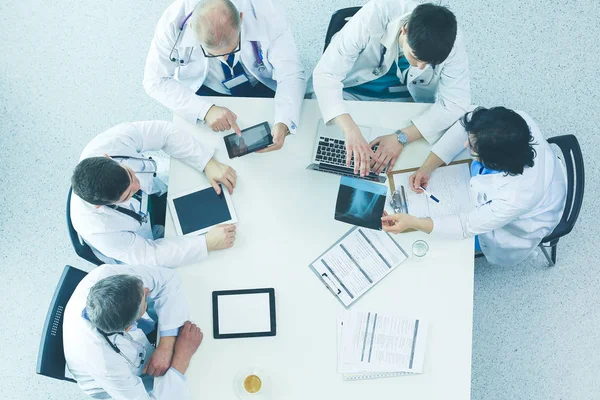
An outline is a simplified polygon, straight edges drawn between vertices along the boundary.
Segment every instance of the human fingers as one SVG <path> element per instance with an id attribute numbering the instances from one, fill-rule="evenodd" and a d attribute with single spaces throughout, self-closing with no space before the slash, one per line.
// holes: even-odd
<path id="1" fill-rule="evenodd" d="M 420 184 L 419 182 L 418 184 L 417 176 L 417 172 L 414 172 L 409 178 L 409 185 L 412 191 L 420 194 L 420 193 L 424 192 L 419 188 Z"/>
<path id="2" fill-rule="evenodd" d="M 231 183 L 228 176 L 224 176 L 221 180 L 220 183 L 225 186 L 228 190 L 230 194 L 232 194 L 234 185 Z M 219 192 L 218 194 L 220 194 Z"/>
<path id="3" fill-rule="evenodd" d="M 373 147 L 377 144 L 379 144 L 382 138 L 381 136 L 373 140 L 369 143 L 369 147 Z"/>
<path id="4" fill-rule="evenodd" d="M 353 154 L 353 147 L 347 143 L 346 144 L 346 166 L 349 167 L 350 167 Z M 355 173 L 357 172 L 355 169 Z"/>
<path id="5" fill-rule="evenodd" d="M 210 182 L 212 186 L 217 194 L 218 195 L 220 195 L 221 191 L 221 189 L 217 181 L 213 179 L 211 179 Z"/>
<path id="6" fill-rule="evenodd" d="M 233 114 L 234 113 L 229 113 L 232 114 L 227 117 L 227 120 L 231 127 L 235 132 L 238 136 L 241 136 L 242 134 L 240 129 L 236 122 L 236 118 Z"/>

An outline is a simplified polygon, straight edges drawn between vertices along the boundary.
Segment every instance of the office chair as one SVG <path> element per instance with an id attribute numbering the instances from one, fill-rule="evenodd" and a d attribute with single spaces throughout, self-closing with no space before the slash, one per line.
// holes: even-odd
<path id="1" fill-rule="evenodd" d="M 72 382 L 77 382 L 65 376 L 66 366 L 63 344 L 63 320 L 65 307 L 75 289 L 80 282 L 87 274 L 86 272 L 67 265 L 64 269 L 56 288 L 48 310 L 42 333 L 38 355 L 36 373 L 45 376 L 61 380 Z"/>
<path id="2" fill-rule="evenodd" d="M 72 224 L 70 213 L 70 207 L 72 192 L 72 188 L 70 188 L 68 194 L 66 208 L 66 218 L 68 230 L 71 242 L 74 249 L 77 255 L 87 261 L 98 266 L 104 264 L 93 252 L 89 245 L 81 238 L 75 229 Z"/>
<path id="3" fill-rule="evenodd" d="M 567 172 L 567 197 L 564 211 L 559 223 L 552 233 L 544 238 L 541 242 L 539 246 L 548 261 L 549 266 L 554 266 L 557 259 L 557 244 L 560 238 L 570 233 L 575 224 L 579 214 L 583 200 L 585 180 L 584 165 L 581 149 L 577 139 L 574 135 L 569 134 L 550 138 L 547 142 L 555 144 L 561 149 Z"/>
<path id="4" fill-rule="evenodd" d="M 333 36 L 343 28 L 350 19 L 353 16 L 361 9 L 361 5 L 356 7 L 351 7 L 338 10 L 332 15 L 327 31 L 325 40 L 325 44 L 323 52 L 327 49 Z"/>

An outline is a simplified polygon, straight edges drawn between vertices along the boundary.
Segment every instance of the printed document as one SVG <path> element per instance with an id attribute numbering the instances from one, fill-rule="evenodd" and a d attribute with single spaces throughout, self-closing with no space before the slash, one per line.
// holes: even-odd
<path id="1" fill-rule="evenodd" d="M 338 328 L 338 372 L 343 373 L 392 372 L 422 373 L 427 339 L 428 324 L 422 320 L 374 312 L 347 312 L 340 321 Z"/>
<path id="2" fill-rule="evenodd" d="M 390 235 L 382 231 L 377 231 L 360 227 L 354 227 L 321 256 L 311 264 L 311 268 L 317 273 L 325 284 L 347 308 L 362 295 L 381 280 L 408 257 L 404 250 L 394 241 Z"/>
<path id="3" fill-rule="evenodd" d="M 425 193 L 419 194 L 415 193 L 410 187 L 409 182 L 409 177 L 415 172 L 406 172 L 393 175 L 394 185 L 395 189 L 399 190 L 400 186 L 404 186 L 406 195 L 408 214 L 422 218 L 461 214 L 468 211 L 472 206 L 470 184 L 470 167 L 468 163 L 460 163 L 438 168 L 432 173 L 430 180 L 426 189 L 429 193 L 441 201 L 438 203 L 428 197 Z"/>

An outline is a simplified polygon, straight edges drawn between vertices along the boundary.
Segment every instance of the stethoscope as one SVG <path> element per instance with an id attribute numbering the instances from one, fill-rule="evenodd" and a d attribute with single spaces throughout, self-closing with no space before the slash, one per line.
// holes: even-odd
<path id="1" fill-rule="evenodd" d="M 382 68 L 384 60 L 385 55 L 387 51 L 387 48 L 383 46 L 382 47 L 380 58 L 380 60 L 378 66 L 373 69 L 372 73 L 376 76 L 377 76 L 381 75 L 382 71 Z"/>
<path id="2" fill-rule="evenodd" d="M 110 346 L 116 353 L 120 355 L 135 369 L 140 368 L 144 363 L 146 355 L 146 350 L 145 346 L 138 342 L 128 337 L 122 332 L 108 334 L 104 332 L 97 328 L 102 335 Z M 121 336 L 139 349 L 138 358 L 139 356 L 140 361 L 139 365 L 134 364 L 133 361 L 122 352 L 116 344 L 109 339 L 109 336 L 115 335 L 120 334 Z"/>
<path id="3" fill-rule="evenodd" d="M 132 160 L 142 161 L 142 171 L 134 171 L 135 174 L 153 174 L 153 177 L 156 177 L 157 166 L 156 161 L 149 157 L 148 159 L 144 158 L 140 158 L 127 156 L 112 156 L 111 159 Z M 106 207 L 110 208 L 116 211 L 131 217 L 137 221 L 140 225 L 140 226 L 147 222 L 148 222 L 148 213 L 141 215 L 134 211 L 120 206 L 112 205 L 106 205 Z M 150 163 L 150 167 L 148 169 L 146 166 L 148 161 Z M 141 207 L 141 200 L 140 205 Z"/>
<path id="4" fill-rule="evenodd" d="M 181 66 L 186 66 L 189 62 L 191 58 L 191 54 L 195 51 L 193 46 L 190 51 L 186 52 L 188 58 L 180 58 L 178 49 L 182 39 L 184 31 L 187 26 L 186 24 L 193 12 L 190 12 L 178 26 L 178 34 L 175 42 L 169 54 L 169 58 L 172 62 L 177 63 Z M 254 66 L 259 72 L 263 72 L 266 68 L 263 58 L 262 50 L 261 50 L 257 41 L 251 41 L 253 52 L 255 59 Z M 174 56 L 175 51 L 177 53 L 177 57 Z"/>

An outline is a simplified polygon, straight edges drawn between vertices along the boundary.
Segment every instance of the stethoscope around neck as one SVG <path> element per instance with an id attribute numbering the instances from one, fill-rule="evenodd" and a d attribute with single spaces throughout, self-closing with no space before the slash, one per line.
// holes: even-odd
<path id="1" fill-rule="evenodd" d="M 157 166 L 156 161 L 149 157 L 148 159 L 144 158 L 133 157 L 127 156 L 111 156 L 111 159 L 116 160 L 116 159 L 127 160 L 136 160 L 141 162 L 143 167 L 141 171 L 134 170 L 133 172 L 136 174 L 153 174 L 153 177 L 156 177 L 157 173 Z M 112 204 L 106 205 L 106 207 L 110 208 L 120 213 L 128 216 L 136 220 L 140 225 L 140 226 L 147 222 L 149 217 L 148 214 L 141 215 L 135 211 L 119 206 Z M 151 166 L 147 171 L 146 167 L 146 163 L 149 162 Z"/>
<path id="2" fill-rule="evenodd" d="M 125 359 L 133 368 L 138 369 L 144 364 L 146 355 L 146 350 L 145 346 L 138 342 L 128 337 L 122 332 L 110 333 L 106 333 L 96 327 L 98 331 L 104 338 L 109 345 L 114 351 Z M 116 344 L 116 343 L 110 340 L 109 337 L 114 335 L 121 335 L 121 336 L 139 349 L 138 357 L 140 358 L 140 364 L 138 365 L 134 364 L 120 349 Z"/>
<path id="3" fill-rule="evenodd" d="M 194 50 L 193 46 L 191 50 L 186 52 L 186 56 L 181 59 L 178 48 L 183 37 L 184 32 L 187 27 L 187 23 L 194 12 L 190 12 L 178 26 L 178 32 L 176 40 L 170 51 L 169 58 L 171 62 L 176 63 L 181 66 L 186 66 L 190 62 L 191 56 Z M 250 41 L 255 59 L 254 66 L 259 72 L 263 72 L 266 68 L 262 52 L 257 41 Z"/>

